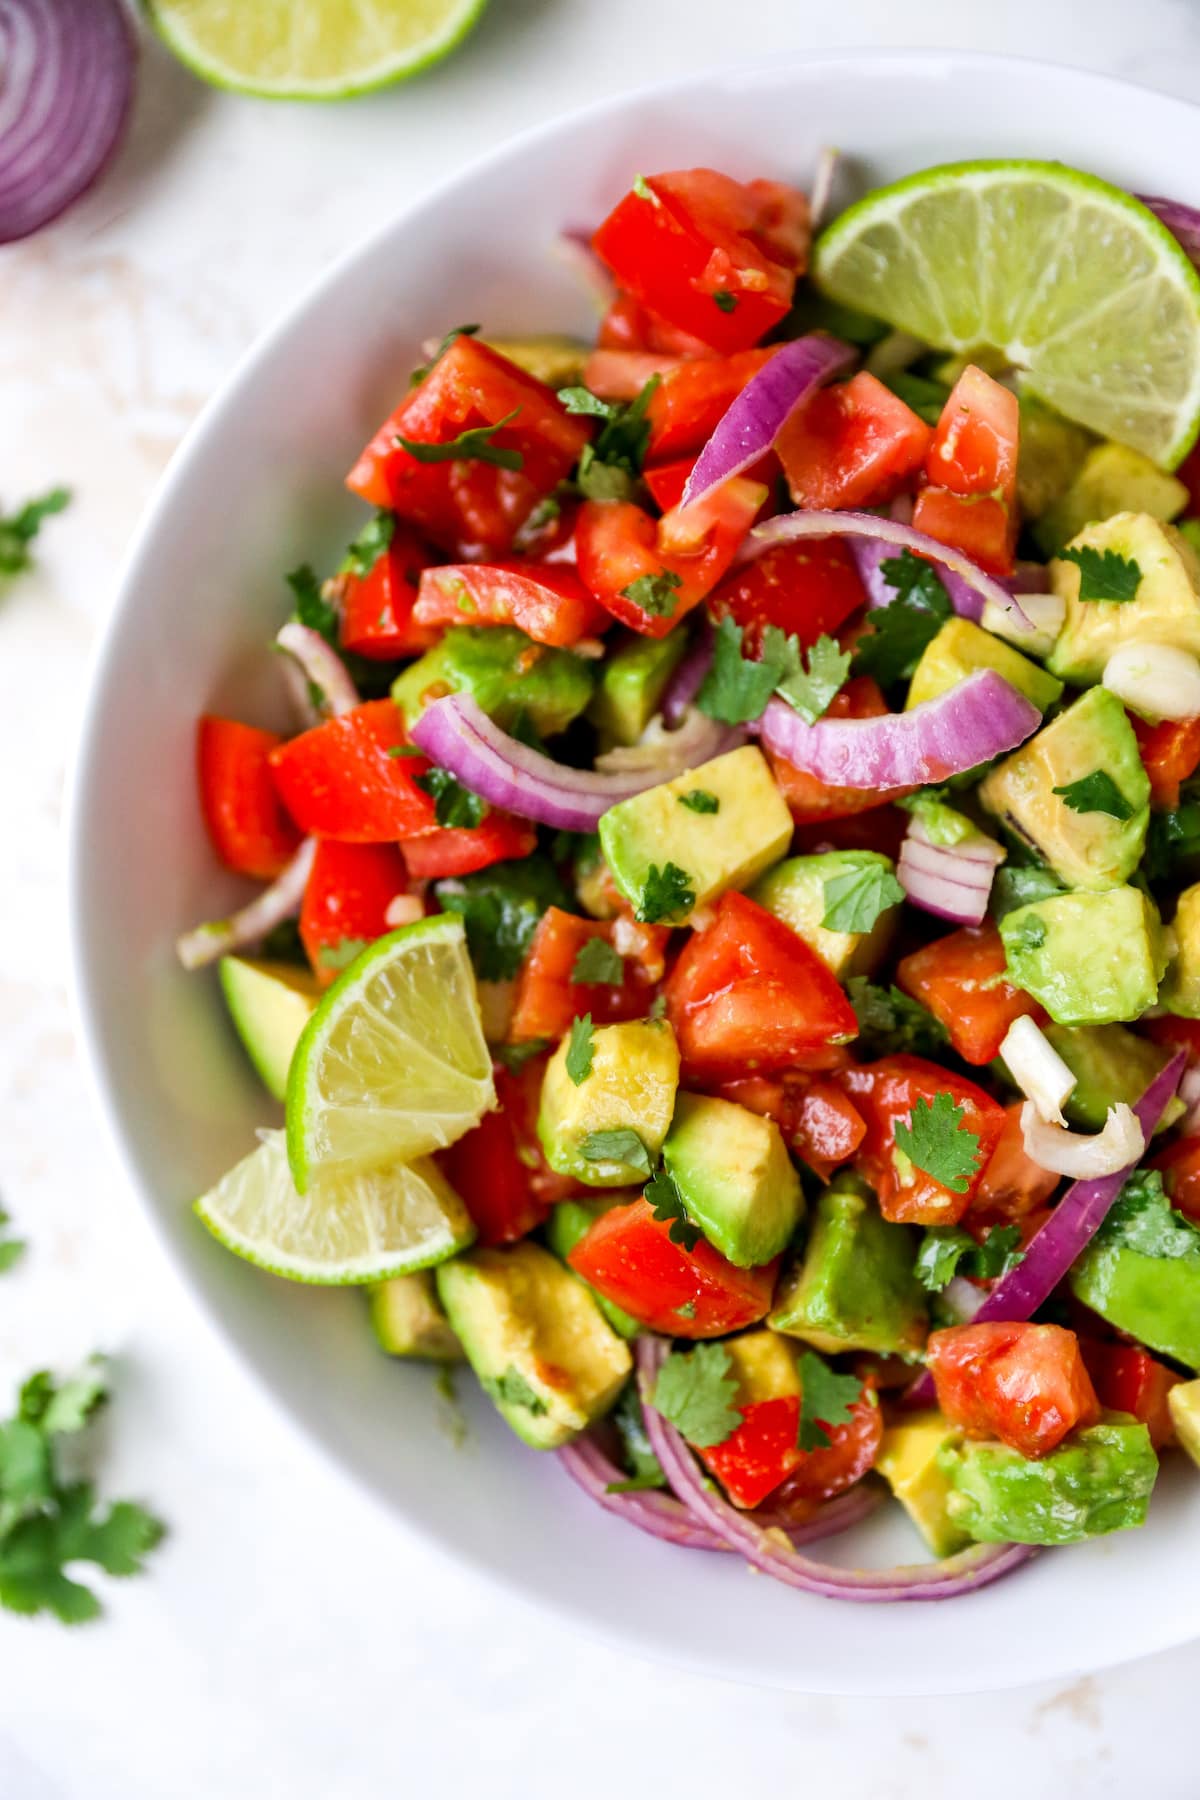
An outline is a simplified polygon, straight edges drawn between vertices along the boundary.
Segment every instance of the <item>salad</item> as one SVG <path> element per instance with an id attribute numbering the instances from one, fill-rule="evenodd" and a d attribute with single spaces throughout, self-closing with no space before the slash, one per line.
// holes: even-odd
<path id="1" fill-rule="evenodd" d="M 426 347 L 422 364 L 345 479 L 370 512 L 334 573 L 293 572 L 294 611 L 275 641 L 297 716 L 292 736 L 212 715 L 199 722 L 199 796 L 216 855 L 260 887 L 242 910 L 179 939 L 186 967 L 216 966 L 234 1028 L 285 1117 L 196 1207 L 228 1249 L 285 1279 L 362 1285 L 381 1349 L 401 1358 L 467 1362 L 511 1429 L 627 1523 L 680 1546 L 736 1554 L 788 1585 L 848 1601 L 943 1598 L 975 1590 L 1047 1548 L 1142 1524 L 1163 1456 L 1200 1458 L 1200 457 L 1189 453 L 1200 421 L 1200 215 L 1054 164 L 982 162 L 926 171 L 868 195 L 825 225 L 836 161 L 825 157 L 811 191 L 697 168 L 636 177 L 592 237 L 561 245 L 603 302 L 596 340 L 499 338 L 468 322 Z M 844 1569 L 807 1553 L 893 1497 L 934 1558 L 891 1570 Z"/>

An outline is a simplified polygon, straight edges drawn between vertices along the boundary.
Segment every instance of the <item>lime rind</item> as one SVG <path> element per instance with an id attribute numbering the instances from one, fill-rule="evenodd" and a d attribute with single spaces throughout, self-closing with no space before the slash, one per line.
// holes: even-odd
<path id="1" fill-rule="evenodd" d="M 1078 423 L 1140 450 L 1166 469 L 1178 465 L 1200 429 L 1200 277 L 1175 237 L 1139 200 L 1097 177 L 1049 162 L 994 160 L 942 165 L 871 192 L 826 229 L 815 246 L 812 276 L 824 293 L 870 313 L 940 349 L 962 354 L 991 347 L 1023 370 L 1027 389 Z"/>

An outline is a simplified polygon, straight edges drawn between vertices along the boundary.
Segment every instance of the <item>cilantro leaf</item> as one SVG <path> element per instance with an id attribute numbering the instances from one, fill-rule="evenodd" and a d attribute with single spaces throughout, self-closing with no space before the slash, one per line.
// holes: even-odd
<path id="1" fill-rule="evenodd" d="M 458 337 L 476 335 L 482 327 L 477 322 L 451 328 L 440 341 L 427 364 L 414 369 L 412 379 L 414 386 L 427 376 Z"/>
<path id="2" fill-rule="evenodd" d="M 661 867 L 651 863 L 646 874 L 639 903 L 635 911 L 635 918 L 641 923 L 654 923 L 680 913 L 690 912 L 695 903 L 696 897 L 689 874 L 670 860 Z"/>
<path id="3" fill-rule="evenodd" d="M 621 985 L 624 979 L 624 962 L 622 957 L 603 937 L 595 936 L 588 939 L 580 948 L 575 957 L 570 977 L 572 984 L 592 984 Z"/>
<path id="4" fill-rule="evenodd" d="M 580 1143 L 580 1152 L 587 1162 L 615 1162 L 624 1163 L 647 1176 L 651 1175 L 651 1161 L 645 1145 L 637 1133 L 629 1127 L 589 1132 Z"/>
<path id="5" fill-rule="evenodd" d="M 824 912 L 821 922 L 823 929 L 845 933 L 865 933 L 870 931 L 884 912 L 901 903 L 906 897 L 905 890 L 887 864 L 880 862 L 853 867 L 830 877 L 823 884 Z"/>
<path id="6" fill-rule="evenodd" d="M 457 461 L 477 461 L 511 471 L 521 471 L 525 459 L 518 449 L 499 445 L 494 442 L 495 435 L 517 417 L 522 409 L 520 404 L 492 425 L 463 429 L 454 439 L 443 442 L 427 442 L 410 439 L 399 433 L 394 435 L 394 442 L 420 464 L 434 464 Z"/>
<path id="7" fill-rule="evenodd" d="M 906 548 L 897 557 L 884 559 L 880 565 L 880 571 L 885 581 L 902 601 L 918 599 L 932 610 L 937 611 L 950 604 L 946 591 L 933 566 L 923 558 Z"/>
<path id="8" fill-rule="evenodd" d="M 744 658 L 741 650 L 743 630 L 727 615 L 720 620 L 714 638 L 712 664 L 697 694 L 696 703 L 700 710 L 717 721 L 730 725 L 747 723 L 760 717 L 774 691 L 779 674 L 777 663 Z"/>
<path id="9" fill-rule="evenodd" d="M 726 313 L 731 313 L 736 309 L 738 302 L 738 297 L 728 290 L 716 290 L 713 294 L 712 298 L 719 309 Z"/>
<path id="10" fill-rule="evenodd" d="M 10 1216 L 5 1208 L 0 1204 L 0 1273 L 5 1272 L 13 1267 L 25 1251 L 26 1245 L 25 1240 L 7 1234 L 7 1228 L 11 1222 Z"/>
<path id="11" fill-rule="evenodd" d="M 657 617 L 668 617 L 674 613 L 677 603 L 676 592 L 682 585 L 681 579 L 675 572 L 663 569 L 656 575 L 647 574 L 637 578 L 620 591 L 622 596 L 628 599 L 646 614 Z"/>
<path id="12" fill-rule="evenodd" d="M 678 797 L 678 803 L 698 814 L 709 815 L 719 812 L 720 804 L 719 797 L 708 790 L 696 789 Z"/>
<path id="13" fill-rule="evenodd" d="M 339 572 L 365 577 L 370 573 L 378 559 L 389 547 L 393 539 L 396 522 L 394 513 L 381 509 L 376 512 L 348 547 Z"/>
<path id="14" fill-rule="evenodd" d="M 667 1003 L 665 994 L 660 993 L 655 996 L 650 1005 L 647 1016 L 651 1022 L 658 1022 L 665 1017 Z"/>
<path id="15" fill-rule="evenodd" d="M 833 1442 L 828 1430 L 852 1421 L 852 1408 L 863 1396 L 863 1386 L 857 1376 L 836 1373 L 816 1352 L 805 1351 L 799 1360 L 798 1367 L 801 1383 L 801 1400 L 797 1447 L 805 1452 L 827 1447 Z"/>
<path id="16" fill-rule="evenodd" d="M 1024 1254 L 1020 1248 L 1021 1229 L 1017 1225 L 993 1226 L 981 1244 L 960 1226 L 936 1226 L 926 1228 L 915 1260 L 914 1271 L 922 1286 L 928 1291 L 941 1292 L 958 1272 L 982 1280 L 996 1280 L 1023 1262 Z"/>
<path id="17" fill-rule="evenodd" d="M 920 1098 L 915 1101 L 908 1122 L 898 1122 L 893 1129 L 896 1151 L 940 1184 L 959 1194 L 967 1192 L 978 1162 L 979 1136 L 962 1124 L 966 1108 L 955 1103 L 949 1093 L 939 1092 L 932 1101 Z"/>
<path id="18" fill-rule="evenodd" d="M 488 811 L 487 803 L 481 797 L 465 787 L 447 770 L 435 767 L 413 778 L 416 785 L 432 797 L 435 803 L 435 818 L 438 826 L 447 829 L 473 829 L 481 823 Z"/>
<path id="19" fill-rule="evenodd" d="M 1185 1215 L 1171 1206 L 1164 1190 L 1161 1173 L 1149 1170 L 1139 1170 L 1126 1181 L 1093 1242 L 1097 1256 L 1112 1248 L 1135 1251 L 1152 1259 L 1200 1258 L 1200 1229 Z"/>
<path id="20" fill-rule="evenodd" d="M 1178 878 L 1200 859 L 1200 803 L 1186 799 L 1180 806 L 1162 812 L 1152 809 L 1141 870 L 1150 882 Z"/>
<path id="21" fill-rule="evenodd" d="M 930 564 L 905 549 L 898 558 L 885 559 L 879 566 L 886 582 L 895 589 L 897 598 L 885 606 L 873 609 L 869 618 L 873 629 L 858 640 L 853 659 L 854 673 L 872 675 L 886 688 L 911 675 L 919 658 L 953 610 L 948 595 Z"/>
<path id="22" fill-rule="evenodd" d="M 303 564 L 287 573 L 284 578 L 293 594 L 295 605 L 294 615 L 298 622 L 315 631 L 335 649 L 339 648 L 339 616 L 336 607 L 325 598 L 322 588 L 311 565 Z"/>
<path id="23" fill-rule="evenodd" d="M 925 1055 L 938 1055 L 944 1051 L 948 1043 L 947 1033 L 939 1021 L 923 1007 L 894 985 L 887 988 L 877 986 L 864 976 L 852 976 L 847 984 L 847 993 L 858 1020 L 860 1037 L 878 1055 L 889 1055 L 904 1051 Z"/>
<path id="24" fill-rule="evenodd" d="M 644 1197 L 650 1205 L 654 1218 L 660 1222 L 671 1221 L 668 1239 L 691 1253 L 703 1234 L 689 1219 L 676 1183 L 666 1168 L 660 1168 L 644 1190 Z"/>
<path id="25" fill-rule="evenodd" d="M 342 971 L 349 967 L 369 946 L 372 940 L 356 937 L 344 937 L 335 943 L 321 944 L 317 954 L 318 965 L 324 970 Z"/>
<path id="26" fill-rule="evenodd" d="M 606 1492 L 627 1492 L 666 1488 L 666 1476 L 650 1443 L 636 1381 L 631 1379 L 622 1391 L 611 1417 L 621 1442 L 622 1461 L 629 1474 L 629 1480 L 608 1484 Z"/>
<path id="27" fill-rule="evenodd" d="M 516 1367 L 510 1364 L 498 1377 L 483 1377 L 481 1383 L 485 1390 L 494 1400 L 524 1409 L 534 1416 L 543 1416 L 548 1410 L 546 1402 Z"/>
<path id="28" fill-rule="evenodd" d="M 574 1085 L 579 1086 L 590 1076 L 593 1066 L 593 1034 L 591 1014 L 573 1019 L 565 1060 L 566 1072 Z"/>
<path id="29" fill-rule="evenodd" d="M 571 912 L 573 903 L 552 863 L 544 856 L 534 855 L 520 859 L 498 863 L 464 877 L 443 879 L 435 884 L 434 891 L 442 911 L 458 913 L 463 919 L 471 958 L 480 980 L 505 981 L 516 976 L 541 917 L 550 906 Z"/>
<path id="30" fill-rule="evenodd" d="M 994 1280 L 1008 1273 L 1023 1261 L 1025 1253 L 1020 1249 L 1021 1235 L 1019 1226 L 1012 1224 L 1005 1226 L 993 1226 L 982 1243 L 974 1247 L 972 1258 L 972 1273 L 981 1279 Z"/>
<path id="31" fill-rule="evenodd" d="M 1080 572 L 1079 600 L 1083 601 L 1126 602 L 1135 600 L 1142 578 L 1142 570 L 1135 560 L 1123 557 L 1113 550 L 1099 551 L 1089 545 L 1075 548 L 1065 548 L 1059 552 L 1059 560 L 1075 563 Z"/>
<path id="32" fill-rule="evenodd" d="M 510 1044 L 501 1045 L 494 1048 L 492 1053 L 495 1060 L 512 1073 L 519 1073 L 526 1063 L 540 1055 L 550 1048 L 551 1040 L 547 1038 L 534 1038 Z"/>
<path id="33" fill-rule="evenodd" d="M 649 405 L 661 382 L 661 375 L 653 375 L 631 403 L 602 400 L 583 387 L 561 389 L 558 396 L 568 412 L 602 419 L 604 423 L 594 441 L 584 446 L 577 469 L 577 483 L 585 497 L 596 500 L 625 500 L 631 497 L 642 469 L 650 438 Z"/>
<path id="34" fill-rule="evenodd" d="M 653 1407 L 692 1445 L 706 1449 L 723 1443 L 743 1422 L 735 1403 L 738 1387 L 729 1350 L 719 1343 L 701 1343 L 688 1353 L 671 1352 L 661 1366 L 653 1395 Z"/>
<path id="35" fill-rule="evenodd" d="M 29 548 L 45 519 L 62 511 L 71 501 L 71 491 L 60 487 L 26 503 L 8 517 L 0 512 L 0 576 L 12 576 L 31 568 L 33 560 Z"/>
<path id="36" fill-rule="evenodd" d="M 1009 913 L 1026 905 L 1055 896 L 1065 891 L 1062 884 L 1049 868 L 1039 863 L 1023 866 L 1008 863 L 996 870 L 989 905 L 993 917 L 999 922 Z"/>
<path id="37" fill-rule="evenodd" d="M 1137 809 L 1131 805 L 1107 771 L 1098 768 L 1086 776 L 1064 785 L 1054 787 L 1052 792 L 1063 799 L 1066 806 L 1077 813 L 1104 813 L 1118 820 L 1126 820 L 1132 817 Z"/>
<path id="38" fill-rule="evenodd" d="M 607 421 L 616 417 L 624 410 L 621 403 L 602 399 L 583 386 L 577 385 L 557 389 L 557 397 L 567 413 L 572 415 L 597 417 Z"/>
<path id="39" fill-rule="evenodd" d="M 786 638 L 777 627 L 768 627 L 764 634 L 763 662 L 780 661 L 775 690 L 809 724 L 814 724 L 826 711 L 848 676 L 852 659 L 850 653 L 842 651 L 832 637 L 822 633 L 809 652 L 806 670 L 796 637 Z M 773 647 L 778 643 L 782 654 L 777 658 Z"/>

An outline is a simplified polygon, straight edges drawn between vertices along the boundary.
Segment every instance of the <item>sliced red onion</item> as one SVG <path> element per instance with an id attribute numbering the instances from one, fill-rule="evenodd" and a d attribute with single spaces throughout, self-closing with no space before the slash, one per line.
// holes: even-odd
<path id="1" fill-rule="evenodd" d="M 713 654 L 713 634 L 711 622 L 706 615 L 692 644 L 675 671 L 664 693 L 661 711 L 668 726 L 677 727 L 694 701 L 712 664 Z"/>
<path id="2" fill-rule="evenodd" d="M 203 924 L 176 939 L 176 952 L 185 969 L 192 971 L 215 961 L 227 954 L 256 944 L 277 925 L 299 913 L 315 850 L 315 840 L 310 838 L 303 842 L 276 881 L 260 893 L 246 906 L 228 918 Z"/>
<path id="3" fill-rule="evenodd" d="M 810 726 L 784 701 L 775 697 L 768 704 L 761 721 L 761 741 L 777 755 L 830 786 L 875 790 L 939 783 L 1017 747 L 1039 727 L 1042 718 L 1037 708 L 993 669 L 975 671 L 955 687 L 906 712 L 863 719 L 822 718 Z"/>
<path id="4" fill-rule="evenodd" d="M 324 715 L 315 704 L 310 682 L 300 665 L 290 656 L 283 656 L 280 664 L 285 686 L 297 728 L 301 732 L 321 724 Z"/>
<path id="5" fill-rule="evenodd" d="M 323 696 L 323 705 L 318 709 L 324 716 L 337 717 L 361 705 L 361 698 L 344 664 L 338 654 L 316 630 L 290 620 L 276 635 L 275 643 L 300 666 L 306 679 Z"/>
<path id="6" fill-rule="evenodd" d="M 981 832 L 953 845 L 933 844 L 919 818 L 911 819 L 897 865 L 897 876 L 913 905 L 935 916 L 965 925 L 981 924 L 985 916 L 995 870 L 1005 857 L 1004 849 Z"/>
<path id="7" fill-rule="evenodd" d="M 109 161 L 122 138 L 133 98 L 137 62 L 136 40 L 122 0 L 19 0 L 0 7 L 0 244 L 29 236 L 59 215 L 92 185 Z"/>
<path id="8" fill-rule="evenodd" d="M 814 233 L 818 230 L 828 208 L 833 184 L 842 155 L 837 149 L 826 146 L 819 153 L 811 187 L 810 202 L 811 229 Z"/>
<path id="9" fill-rule="evenodd" d="M 1194 264 L 1200 269 L 1200 210 L 1181 202 L 1159 196 L 1135 195 L 1145 206 L 1155 214 L 1178 241 Z"/>
<path id="10" fill-rule="evenodd" d="M 674 772 L 707 761 L 744 741 L 745 733 L 739 729 L 721 726 L 694 707 L 684 713 L 676 729 L 668 730 L 662 714 L 655 715 L 635 745 L 617 747 L 596 757 L 595 768 L 603 774 L 632 775 L 646 774 L 656 784 L 665 778 L 662 771 L 668 767 Z"/>
<path id="11" fill-rule="evenodd" d="M 684 509 L 723 482 L 743 472 L 769 450 L 789 418 L 832 375 L 855 359 L 854 350 L 832 338 L 814 333 L 781 345 L 732 401 L 701 452 L 685 484 L 680 504 Z"/>
<path id="12" fill-rule="evenodd" d="M 882 1570 L 849 1569 L 816 1562 L 801 1555 L 776 1532 L 764 1530 L 760 1524 L 722 1499 L 700 1470 L 682 1436 L 653 1408 L 652 1393 L 667 1347 L 663 1340 L 645 1337 L 637 1345 L 638 1372 L 648 1436 L 672 1488 L 696 1518 L 759 1571 L 787 1585 L 830 1598 L 859 1602 L 947 1599 L 976 1590 L 1016 1568 L 1034 1553 L 1027 1545 L 977 1545 L 941 1562 Z"/>

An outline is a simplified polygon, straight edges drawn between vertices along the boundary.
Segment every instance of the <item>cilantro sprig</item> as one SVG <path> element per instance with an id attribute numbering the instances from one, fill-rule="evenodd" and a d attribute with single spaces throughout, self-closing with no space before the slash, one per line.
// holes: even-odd
<path id="1" fill-rule="evenodd" d="M 863 1397 L 863 1386 L 857 1376 L 837 1373 L 815 1352 L 807 1351 L 799 1358 L 798 1368 L 801 1384 L 801 1400 L 797 1447 L 806 1452 L 828 1447 L 832 1442 L 830 1430 L 853 1421 L 852 1407 Z"/>
<path id="2" fill-rule="evenodd" d="M 860 1038 L 878 1055 L 889 1055 L 904 1051 L 928 1056 L 942 1054 L 948 1045 L 948 1035 L 939 1020 L 896 986 L 882 987 L 861 976 L 852 976 L 847 983 L 847 992 L 858 1022 Z"/>
<path id="3" fill-rule="evenodd" d="M 587 939 L 575 956 L 570 977 L 572 984 L 609 985 L 621 985 L 624 979 L 624 960 L 614 947 L 603 937 L 595 936 Z"/>
<path id="4" fill-rule="evenodd" d="M 697 696 L 697 706 L 710 717 L 730 725 L 750 722 L 761 716 L 773 694 L 777 693 L 811 725 L 824 713 L 850 673 L 851 657 L 828 635 L 820 636 L 805 656 L 795 635 L 788 635 L 774 625 L 764 628 L 758 659 L 742 655 L 743 630 L 728 615 L 720 620 L 714 640 L 713 663 Z"/>
<path id="5" fill-rule="evenodd" d="M 1064 548 L 1059 553 L 1059 560 L 1074 563 L 1080 571 L 1079 599 L 1086 602 L 1095 601 L 1124 603 L 1136 599 L 1143 572 L 1136 560 L 1124 557 L 1110 549 L 1102 551 L 1086 546 Z"/>
<path id="6" fill-rule="evenodd" d="M 689 810 L 701 815 L 715 815 L 720 809 L 719 797 L 710 791 L 702 789 L 695 789 L 678 797 L 678 803 Z"/>
<path id="7" fill-rule="evenodd" d="M 669 859 L 662 867 L 652 863 L 648 867 L 635 917 L 641 923 L 653 923 L 691 911 L 695 904 L 696 896 L 691 876 Z"/>
<path id="8" fill-rule="evenodd" d="M 670 1222 L 668 1239 L 689 1252 L 693 1251 L 703 1234 L 689 1219 L 676 1182 L 666 1168 L 661 1167 L 644 1190 L 644 1196 L 650 1206 L 654 1218 L 660 1222 Z"/>
<path id="9" fill-rule="evenodd" d="M 417 462 L 427 464 L 461 461 L 481 462 L 513 472 L 521 471 L 524 461 L 522 453 L 514 447 L 500 445 L 494 441 L 497 433 L 512 422 L 523 409 L 519 405 L 493 424 L 465 429 L 452 439 L 441 442 L 428 442 L 412 439 L 400 433 L 394 434 L 394 442 Z"/>
<path id="10" fill-rule="evenodd" d="M 894 1128 L 895 1152 L 941 1185 L 959 1194 L 967 1192 L 977 1167 L 980 1139 L 964 1124 L 965 1108 L 955 1102 L 950 1094 L 940 1091 L 932 1101 L 919 1097 L 914 1103 L 907 1122 L 899 1121 Z"/>
<path id="11" fill-rule="evenodd" d="M 981 1244 L 960 1226 L 935 1226 L 926 1228 L 919 1247 L 914 1267 L 917 1278 L 927 1291 L 940 1293 L 957 1273 L 981 1280 L 995 1280 L 1019 1265 L 1025 1256 L 1020 1248 L 1021 1234 L 1018 1225 L 993 1226 Z"/>
<path id="12" fill-rule="evenodd" d="M 1078 813 L 1102 813 L 1121 821 L 1131 819 L 1137 809 L 1130 803 L 1107 771 L 1098 769 L 1068 784 L 1054 787 L 1052 793 L 1063 799 L 1065 806 Z"/>
<path id="13" fill-rule="evenodd" d="M 663 378 L 654 374 L 631 403 L 602 400 L 580 385 L 559 390 L 558 397 L 568 413 L 601 419 L 603 424 L 595 439 L 583 447 L 575 480 L 584 497 L 595 500 L 628 500 L 633 494 L 644 463 L 650 436 L 649 406 Z"/>
<path id="14" fill-rule="evenodd" d="M 853 660 L 854 673 L 871 675 L 885 688 L 910 677 L 924 651 L 953 610 L 948 596 L 931 565 L 906 548 L 898 557 L 886 559 L 880 564 L 881 575 L 897 596 L 888 605 L 875 608 L 870 615 L 872 630 L 858 640 Z"/>
<path id="15" fill-rule="evenodd" d="M 439 827 L 447 829 L 474 829 L 481 823 L 488 811 L 487 803 L 479 796 L 461 784 L 449 771 L 435 767 L 414 778 L 414 783 L 433 798 L 436 823 Z"/>
<path id="16" fill-rule="evenodd" d="M 823 884 L 824 912 L 821 922 L 823 929 L 844 933 L 865 933 L 871 931 L 881 915 L 906 899 L 905 890 L 885 861 L 853 867 L 827 878 Z"/>
<path id="17" fill-rule="evenodd" d="M 712 1448 L 725 1442 L 743 1421 L 735 1403 L 739 1383 L 732 1373 L 732 1356 L 720 1343 L 701 1343 L 688 1353 L 671 1352 L 661 1366 L 652 1399 L 655 1409 L 691 1444 L 699 1448 Z"/>

